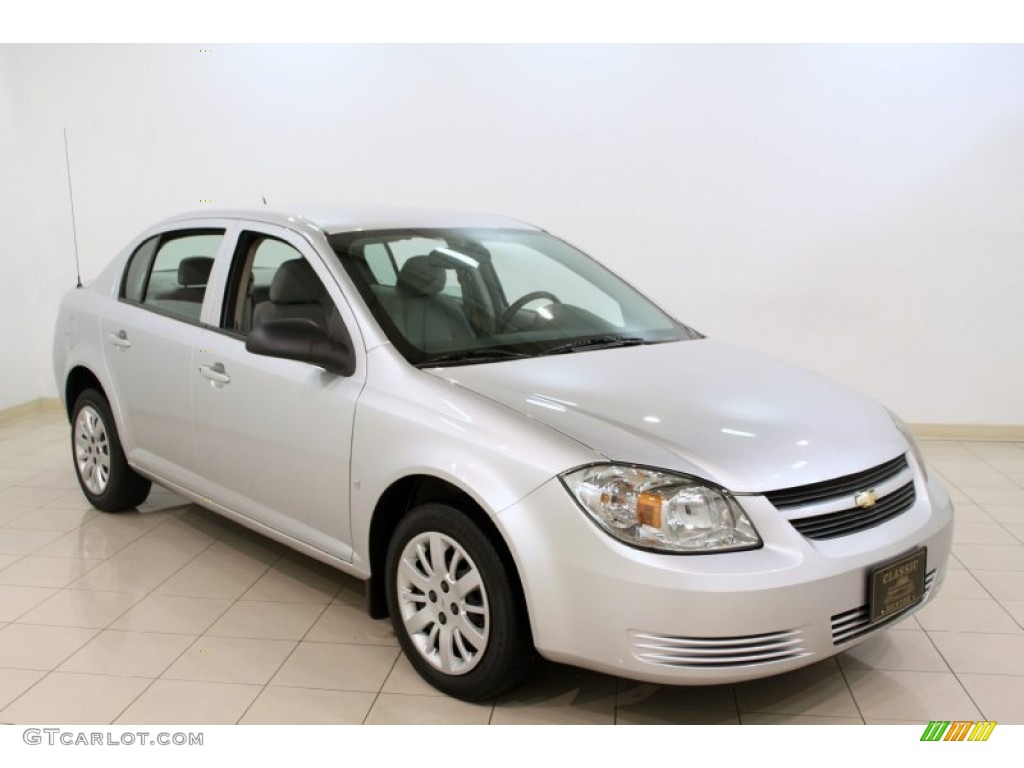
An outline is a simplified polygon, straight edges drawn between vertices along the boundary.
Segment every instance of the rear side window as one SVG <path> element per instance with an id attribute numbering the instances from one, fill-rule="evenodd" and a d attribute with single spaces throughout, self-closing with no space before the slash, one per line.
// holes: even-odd
<path id="1" fill-rule="evenodd" d="M 191 230 L 184 232 L 172 232 L 147 240 L 133 254 L 126 270 L 122 293 L 124 299 L 182 319 L 198 321 L 215 257 L 223 239 L 224 230 Z"/>

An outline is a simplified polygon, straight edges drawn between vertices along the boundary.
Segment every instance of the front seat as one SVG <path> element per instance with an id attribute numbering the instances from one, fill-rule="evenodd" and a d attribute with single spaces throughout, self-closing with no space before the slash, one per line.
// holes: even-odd
<path id="1" fill-rule="evenodd" d="M 446 303 L 440 294 L 446 282 L 445 266 L 426 255 L 410 257 L 403 265 L 397 277 L 397 299 L 391 307 L 392 318 L 410 343 L 422 350 L 450 349 L 455 343 L 471 340 L 474 335 L 468 320 L 457 308 Z"/>
<path id="2" fill-rule="evenodd" d="M 309 319 L 329 334 L 334 330 L 335 321 L 340 322 L 325 288 L 308 262 L 300 258 L 282 263 L 276 272 L 269 288 L 269 300 L 258 303 L 253 310 L 253 326 L 270 320 L 287 319 Z"/>

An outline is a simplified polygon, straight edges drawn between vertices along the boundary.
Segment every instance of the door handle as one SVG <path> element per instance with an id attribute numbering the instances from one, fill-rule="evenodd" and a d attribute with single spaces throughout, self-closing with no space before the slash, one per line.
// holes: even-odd
<path id="1" fill-rule="evenodd" d="M 117 333 L 108 333 L 108 339 L 112 345 L 123 350 L 131 347 L 131 343 L 127 336 L 126 331 L 120 329 Z"/>
<path id="2" fill-rule="evenodd" d="M 226 372 L 222 363 L 216 363 L 212 365 L 200 365 L 199 370 L 200 374 L 215 384 L 225 384 L 230 383 L 231 378 Z"/>

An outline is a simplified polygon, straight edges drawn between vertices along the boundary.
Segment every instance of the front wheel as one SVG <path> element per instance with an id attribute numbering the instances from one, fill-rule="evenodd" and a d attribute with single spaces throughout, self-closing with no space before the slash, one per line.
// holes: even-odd
<path id="1" fill-rule="evenodd" d="M 490 699 L 519 682 L 528 670 L 533 657 L 526 620 L 500 555 L 488 537 L 462 512 L 446 505 L 430 503 L 415 508 L 400 522 L 391 541 L 387 557 L 386 589 L 392 623 L 400 644 L 419 674 L 437 689 L 454 697 L 472 701 Z"/>
<path id="2" fill-rule="evenodd" d="M 141 504 L 149 494 L 151 482 L 138 474 L 126 462 L 109 405 L 105 397 L 93 388 L 82 392 L 76 400 L 72 412 L 72 449 L 76 475 L 83 492 L 93 506 L 107 512 L 126 510 Z"/>

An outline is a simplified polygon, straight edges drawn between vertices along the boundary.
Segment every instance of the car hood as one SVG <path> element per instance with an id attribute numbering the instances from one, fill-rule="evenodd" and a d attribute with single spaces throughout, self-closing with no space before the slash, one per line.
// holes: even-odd
<path id="1" fill-rule="evenodd" d="M 539 358 L 429 370 L 432 374 L 518 411 L 572 437 L 613 461 L 636 463 L 694 474 L 739 493 L 756 493 L 817 482 L 860 471 L 896 457 L 908 448 L 882 405 L 843 385 L 765 356 L 705 339 L 572 353 Z"/>

